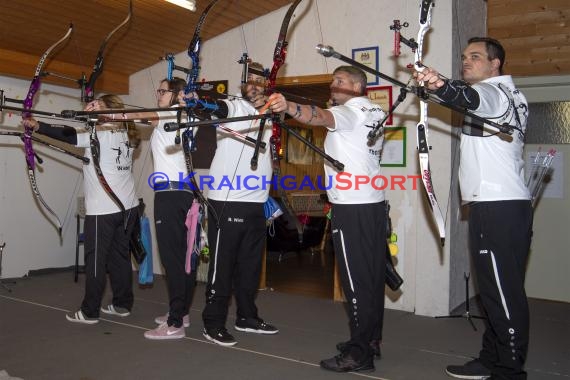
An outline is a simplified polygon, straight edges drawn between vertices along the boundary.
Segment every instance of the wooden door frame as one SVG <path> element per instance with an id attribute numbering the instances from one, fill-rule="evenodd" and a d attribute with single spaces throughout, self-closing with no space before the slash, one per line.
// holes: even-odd
<path id="1" fill-rule="evenodd" d="M 304 86 L 330 84 L 332 80 L 332 74 L 319 74 L 315 75 L 296 76 L 276 78 L 276 87 L 285 87 Z M 333 287 L 332 292 L 334 301 L 344 301 L 344 296 L 340 284 L 340 280 L 338 272 L 338 266 L 335 259 L 333 282 Z M 262 270 L 259 287 L 261 289 L 266 289 L 267 286 L 266 281 L 266 259 L 267 249 L 265 249 L 263 253 L 263 261 Z M 327 234 L 327 230 L 323 233 Z"/>

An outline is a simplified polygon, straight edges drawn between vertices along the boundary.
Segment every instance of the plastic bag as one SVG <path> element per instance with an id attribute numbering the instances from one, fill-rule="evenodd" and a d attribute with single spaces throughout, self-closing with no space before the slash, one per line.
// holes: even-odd
<path id="1" fill-rule="evenodd" d="M 185 224 L 187 228 L 187 248 L 185 264 L 185 271 L 188 275 L 194 270 L 196 270 L 197 264 L 197 260 L 200 250 L 199 246 L 200 240 L 200 223 L 202 214 L 200 204 L 199 202 L 195 200 L 187 213 Z"/>
<path id="2" fill-rule="evenodd" d="M 139 267 L 139 274 L 138 278 L 139 284 L 144 286 L 148 286 L 153 284 L 153 264 L 152 243 L 152 239 L 149 219 L 145 216 L 140 217 L 141 236 L 141 240 L 145 250 L 147 254 L 142 262 Z"/>
<path id="3" fill-rule="evenodd" d="M 283 211 L 281 209 L 279 204 L 272 197 L 268 197 L 267 201 L 264 203 L 264 207 L 265 215 L 267 222 L 271 222 L 272 221 L 283 214 Z"/>
<path id="4" fill-rule="evenodd" d="M 273 221 L 280 216 L 283 215 L 283 211 L 277 201 L 271 197 L 268 197 L 267 201 L 264 204 L 264 209 L 266 221 L 266 224 L 269 229 L 269 235 L 273 237 L 275 234 L 275 229 Z"/>

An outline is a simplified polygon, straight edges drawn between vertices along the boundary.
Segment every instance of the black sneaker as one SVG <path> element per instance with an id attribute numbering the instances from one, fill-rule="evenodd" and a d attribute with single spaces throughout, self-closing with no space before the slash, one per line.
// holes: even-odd
<path id="1" fill-rule="evenodd" d="M 379 359 L 381 358 L 381 354 L 380 343 L 378 340 L 375 340 L 370 342 L 370 347 L 375 359 Z M 337 343 L 336 348 L 341 353 L 345 351 L 348 347 L 349 341 L 344 341 L 346 342 L 341 342 Z"/>
<path id="2" fill-rule="evenodd" d="M 462 365 L 453 365 L 447 366 L 446 371 L 447 375 L 456 378 L 462 379 L 483 380 L 491 378 L 491 370 L 484 366 L 482 362 L 478 359 L 474 359 Z"/>
<path id="3" fill-rule="evenodd" d="M 275 334 L 280 331 L 274 326 L 270 324 L 266 323 L 261 319 L 256 319 L 248 318 L 250 319 L 242 318 L 236 319 L 235 328 L 236 330 L 244 332 L 249 332 L 261 334 Z"/>
<path id="4" fill-rule="evenodd" d="M 353 359 L 350 355 L 346 354 L 341 354 L 329 359 L 323 360 L 320 363 L 321 368 L 332 371 L 337 372 L 347 372 L 351 371 L 358 372 L 370 372 L 375 370 L 374 364 L 372 358 L 367 359 L 363 362 L 358 362 Z"/>
<path id="5" fill-rule="evenodd" d="M 116 306 L 112 305 L 114 304 L 110 304 L 104 307 L 101 307 L 101 312 L 111 315 L 122 317 L 126 317 L 130 315 L 130 311 L 127 309 L 122 307 Z"/>
<path id="6" fill-rule="evenodd" d="M 222 346 L 231 347 L 229 346 L 234 346 L 237 342 L 234 337 L 230 334 L 228 332 L 225 328 L 218 328 L 208 329 L 204 328 L 203 332 L 203 336 L 210 341 L 211 341 Z"/>

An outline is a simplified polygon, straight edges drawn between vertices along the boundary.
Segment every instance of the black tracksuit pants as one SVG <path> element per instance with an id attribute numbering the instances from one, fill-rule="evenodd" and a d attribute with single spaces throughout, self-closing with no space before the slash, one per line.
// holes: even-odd
<path id="1" fill-rule="evenodd" d="M 224 328 L 227 319 L 229 302 L 233 290 L 236 299 L 237 313 L 238 318 L 258 319 L 258 314 L 255 299 L 258 290 L 263 256 L 266 239 L 266 227 L 263 203 L 241 202 L 227 202 L 210 200 L 219 218 L 219 230 L 212 218 L 208 218 L 208 238 L 210 250 L 210 261 L 206 294 L 206 305 L 202 314 L 205 329 Z"/>
<path id="2" fill-rule="evenodd" d="M 184 316 L 188 314 L 193 299 L 196 282 L 196 269 L 189 274 L 185 273 L 185 265 L 187 246 L 187 228 L 185 224 L 188 211 L 191 207 L 194 197 L 190 191 L 155 191 L 154 204 L 155 229 L 160 259 L 165 270 L 169 299 L 169 309 L 168 326 L 182 327 Z"/>
<path id="3" fill-rule="evenodd" d="M 524 289 L 525 273 L 532 233 L 533 212 L 530 201 L 522 200 L 473 203 L 470 207 L 469 224 L 471 253 L 483 308 L 488 318 L 484 335 L 480 358 L 484 365 L 491 369 L 494 379 L 527 379 L 526 374 L 523 369 L 527 353 L 529 337 L 529 312 L 526 294 Z"/>
<path id="4" fill-rule="evenodd" d="M 385 253 L 386 247 L 386 209 L 385 202 L 370 204 L 332 204 L 332 237 L 343 290 L 347 303 L 350 331 L 350 355 L 357 361 L 367 360 L 373 356 L 369 343 L 381 336 L 384 307 L 386 259 Z"/>
<path id="5" fill-rule="evenodd" d="M 87 317 L 98 318 L 107 279 L 108 271 L 113 295 L 112 305 L 131 310 L 134 300 L 132 285 L 132 265 L 130 255 L 129 241 L 138 216 L 138 208 L 135 207 L 125 211 L 128 218 L 126 231 L 122 212 L 103 215 L 86 215 L 84 225 L 85 241 L 84 245 L 85 253 L 85 271 L 86 277 L 84 298 L 80 309 Z"/>

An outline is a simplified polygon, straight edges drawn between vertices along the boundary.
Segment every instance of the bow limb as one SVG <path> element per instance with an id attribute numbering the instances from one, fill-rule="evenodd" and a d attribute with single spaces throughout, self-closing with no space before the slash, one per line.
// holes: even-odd
<path id="1" fill-rule="evenodd" d="M 429 162 L 429 151 L 431 148 L 428 141 L 429 126 L 428 123 L 428 103 L 420 98 L 420 119 L 416 127 L 418 156 L 419 160 L 421 178 L 432 213 L 437 226 L 442 246 L 444 245 L 445 239 L 445 221 L 435 195 L 432 179 L 432 175 Z M 430 28 L 431 20 L 431 13 L 434 5 L 433 0 L 422 0 L 420 7 L 419 24 L 420 26 L 417 37 L 417 48 L 415 52 L 415 60 L 414 67 L 416 71 L 421 72 L 423 69 L 422 59 L 423 55 L 423 43 L 425 35 Z M 423 81 L 418 84 L 423 88 Z"/>
<path id="2" fill-rule="evenodd" d="M 279 34 L 277 42 L 274 50 L 273 61 L 273 65 L 268 78 L 268 92 L 272 92 L 275 87 L 276 80 L 278 71 L 284 63 L 286 58 L 287 52 L 287 33 L 290 21 L 295 10 L 298 5 L 302 0 L 296 0 L 291 5 L 287 11 L 282 23 Z"/>
<path id="3" fill-rule="evenodd" d="M 125 229 L 126 227 L 126 211 L 124 205 L 118 197 L 114 192 L 108 183 L 104 175 L 100 166 L 100 143 L 96 132 L 96 128 L 95 121 L 88 122 L 88 127 L 90 135 L 90 147 L 93 160 L 94 168 L 101 184 L 105 190 L 108 194 L 118 206 L 122 212 L 125 223 Z"/>
<path id="4" fill-rule="evenodd" d="M 187 80 L 187 84 L 184 90 L 185 96 L 195 92 L 198 87 L 197 83 L 200 70 L 201 29 L 209 12 L 216 4 L 220 0 L 212 0 L 203 11 L 195 28 L 194 33 L 188 48 L 188 55 L 192 63 L 192 68 L 188 71 Z M 194 195 L 202 206 L 207 209 L 215 224 L 219 226 L 219 219 L 217 213 L 202 192 L 195 178 L 195 170 L 193 166 L 192 153 L 194 146 L 194 132 L 190 126 L 182 134 L 182 141 L 185 163 L 192 186 Z M 197 103 L 202 104 L 199 100 L 195 100 L 186 98 L 188 110 Z M 169 72 L 168 77 L 172 78 L 172 70 L 173 64 L 169 64 Z M 177 139 L 179 142 L 180 129 L 177 132 Z"/>
<path id="5" fill-rule="evenodd" d="M 90 147 L 93 160 L 93 165 L 100 183 L 107 193 L 117 205 L 122 213 L 125 231 L 126 230 L 128 218 L 126 212 L 126 208 L 109 184 L 100 166 L 100 144 L 96 130 L 95 121 L 89 120 L 88 125 L 90 132 Z M 115 33 L 130 21 L 132 13 L 132 0 L 129 0 L 129 12 L 126 18 L 106 36 L 101 45 L 96 58 L 92 73 L 86 86 L 84 95 L 82 101 L 89 102 L 93 100 L 94 96 L 94 88 L 95 82 L 103 70 L 104 54 L 105 49 L 108 42 Z"/>
<path id="6" fill-rule="evenodd" d="M 287 53 L 287 45 L 288 47 L 287 34 L 289 24 L 295 9 L 302 0 L 297 0 L 290 5 L 282 22 L 277 42 L 274 50 L 273 61 L 273 65 L 268 78 L 268 85 L 266 92 L 269 96 L 274 90 L 278 71 L 281 68 L 285 61 Z M 271 147 L 272 157 L 274 168 L 279 169 L 279 155 L 281 151 L 281 130 L 279 122 L 274 122 L 272 126 Z"/>
<path id="7" fill-rule="evenodd" d="M 61 238 L 63 226 L 57 214 L 51 209 L 43 198 L 38 187 L 35 175 L 35 162 L 36 156 L 32 142 L 33 128 L 29 127 L 24 127 L 24 133 L 23 137 L 26 161 L 28 170 L 28 176 L 33 193 L 47 211 L 53 216 L 56 221 L 59 235 Z M 46 50 L 41 57 L 36 69 L 24 102 L 22 117 L 27 118 L 31 117 L 31 109 L 33 105 L 34 98 L 41 85 L 41 75 L 44 64 L 48 57 L 54 49 L 64 42 L 70 37 L 73 30 L 73 26 L 71 23 L 65 35 Z"/>
<path id="8" fill-rule="evenodd" d="M 192 128 L 187 128 L 182 134 L 182 140 L 185 162 L 192 187 L 193 192 L 199 203 L 208 208 L 212 214 L 212 216 L 218 226 L 218 220 L 217 215 L 214 209 L 209 202 L 200 189 L 195 177 L 196 175 L 193 165 L 192 156 L 192 142 L 194 138 Z"/>
<path id="9" fill-rule="evenodd" d="M 88 126 L 90 137 L 90 148 L 92 157 L 93 165 L 99 181 L 103 188 L 116 204 L 119 208 L 122 214 L 123 218 L 124 225 L 125 231 L 127 227 L 127 221 L 126 208 L 122 202 L 113 190 L 109 184 L 101 168 L 100 163 L 100 143 L 97 134 L 96 128 L 95 121 L 89 121 Z"/>
<path id="10" fill-rule="evenodd" d="M 185 96 L 196 91 L 198 78 L 201 67 L 200 68 L 199 56 L 201 48 L 201 36 L 200 38 L 201 29 L 209 12 L 216 4 L 220 0 L 212 0 L 203 11 L 197 24 L 192 38 L 188 48 L 188 55 L 192 62 L 192 68 L 191 68 L 187 78 L 187 85 L 185 89 Z"/>
<path id="11" fill-rule="evenodd" d="M 273 65 L 268 78 L 268 86 L 266 93 L 269 95 L 274 92 L 277 75 L 279 70 L 285 62 L 288 44 L 287 37 L 287 33 L 290 21 L 296 8 L 302 0 L 295 0 L 290 6 L 287 11 L 282 22 L 277 42 L 275 46 L 273 58 Z M 272 123 L 272 134 L 270 140 L 270 149 L 273 165 L 273 172 L 278 181 L 281 174 L 280 166 L 281 142 L 281 121 L 275 118 Z M 295 214 L 285 191 L 282 186 L 278 186 L 278 192 L 285 208 L 290 215 L 295 216 Z M 298 218 L 294 217 L 298 236 L 299 243 L 303 242 L 303 227 Z M 262 127 L 261 127 L 258 133 L 262 133 Z"/>
<path id="12" fill-rule="evenodd" d="M 87 103 L 94 99 L 94 89 L 95 83 L 99 76 L 103 72 L 104 56 L 104 52 L 106 48 L 108 42 L 115 33 L 123 27 L 128 24 L 131 18 L 132 14 L 132 0 L 129 0 L 129 10 L 128 14 L 124 20 L 107 35 L 100 46 L 92 71 L 83 91 L 82 96 L 82 102 Z"/>

